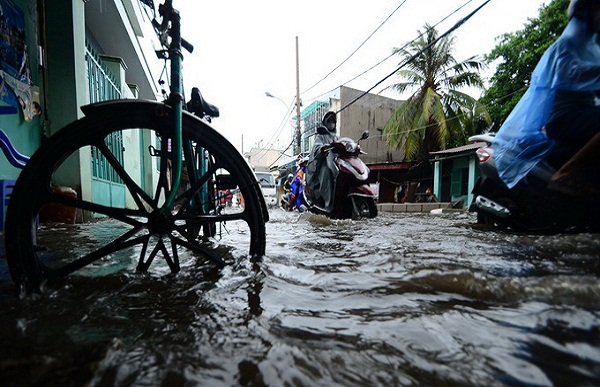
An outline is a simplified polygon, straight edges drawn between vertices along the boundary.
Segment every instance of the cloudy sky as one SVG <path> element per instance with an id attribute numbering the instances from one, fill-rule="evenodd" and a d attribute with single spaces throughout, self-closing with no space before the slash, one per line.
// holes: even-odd
<path id="1" fill-rule="evenodd" d="M 284 149 L 290 142 L 292 127 L 287 116 L 288 106 L 292 107 L 296 92 L 296 36 L 299 43 L 300 92 L 304 106 L 341 85 L 361 90 L 369 89 L 393 72 L 400 60 L 395 56 L 377 65 L 389 56 L 393 47 L 398 47 L 415 38 L 425 23 L 434 24 L 439 32 L 444 33 L 486 1 L 480 0 L 308 0 L 299 1 L 279 0 L 231 0 L 227 1 L 175 0 L 173 5 L 181 11 L 183 30 L 182 35 L 195 46 L 194 54 L 186 54 L 184 61 L 184 81 L 188 90 L 193 86 L 198 86 L 207 100 L 219 107 L 222 116 L 212 122 L 239 150 L 247 151 L 256 144 Z M 540 6 L 549 0 L 492 0 L 455 31 L 455 58 L 460 61 L 472 56 L 489 53 L 499 35 L 521 29 L 528 18 L 537 17 Z M 377 94 L 384 86 L 399 80 L 393 76 L 372 91 Z M 387 92 L 383 94 L 393 98 L 401 97 Z M 278 98 L 266 98 L 267 91 Z"/>

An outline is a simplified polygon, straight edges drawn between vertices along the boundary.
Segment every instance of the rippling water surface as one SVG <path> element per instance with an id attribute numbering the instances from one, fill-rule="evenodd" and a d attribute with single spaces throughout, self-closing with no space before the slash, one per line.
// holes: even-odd
<path id="1" fill-rule="evenodd" d="M 0 283 L 0 385 L 237 386 L 257 386 L 528 385 L 600 385 L 600 234 L 552 235 L 526 235 L 476 230 L 471 214 L 384 214 L 368 221 L 334 221 L 318 216 L 273 210 L 267 227 L 268 237 L 267 257 L 254 265 L 245 257 L 246 247 L 224 246 L 218 248 L 231 265 L 219 270 L 193 256 L 183 262 L 181 274 L 169 275 L 167 266 L 154 265 L 148 275 L 135 275 L 133 263 L 124 270 L 101 262 L 102 274 L 72 276 L 35 298 L 16 298 L 3 262 Z"/>

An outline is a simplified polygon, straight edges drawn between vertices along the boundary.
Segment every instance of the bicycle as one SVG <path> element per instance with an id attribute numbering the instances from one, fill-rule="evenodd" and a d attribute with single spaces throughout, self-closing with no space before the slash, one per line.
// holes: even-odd
<path id="1" fill-rule="evenodd" d="M 158 22 L 155 14 L 152 23 L 164 48 L 158 52 L 170 65 L 170 94 L 164 102 L 144 100 L 113 100 L 81 106 L 84 117 L 69 124 L 47 140 L 32 156 L 17 180 L 8 209 L 5 234 L 7 261 L 12 279 L 16 284 L 39 293 L 44 283 L 84 269 L 92 273 L 113 270 L 129 266 L 133 259 L 137 260 L 137 271 L 146 272 L 156 257 L 162 255 L 172 273 L 180 271 L 179 256 L 183 250 L 202 256 L 219 265 L 225 264 L 212 242 L 216 236 L 222 240 L 228 235 L 243 236 L 242 242 L 234 240 L 235 245 L 246 244 L 250 257 L 258 259 L 264 255 L 266 246 L 265 223 L 270 217 L 255 175 L 239 151 L 210 125 L 209 120 L 219 111 L 201 98 L 198 90 L 194 88 L 191 106 L 196 115 L 184 110 L 183 84 L 181 72 L 182 47 L 191 53 L 194 48 L 180 36 L 180 16 L 170 0 L 166 0 L 158 8 L 162 21 Z M 53 186 L 58 177 L 70 172 L 70 158 L 84 156 L 95 152 L 105 159 L 111 173 L 115 174 L 126 189 L 128 205 L 99 204 L 93 201 L 62 194 Z M 145 151 L 156 161 L 159 174 L 153 186 L 148 188 L 136 176 L 140 172 L 109 149 L 108 143 L 115 132 L 152 142 Z M 57 209 L 72 211 L 89 221 L 72 225 L 40 224 L 41 217 Z M 244 204 L 234 208 L 221 205 L 222 192 L 237 192 L 243 199 Z M 185 171 L 190 181 L 181 181 Z"/>

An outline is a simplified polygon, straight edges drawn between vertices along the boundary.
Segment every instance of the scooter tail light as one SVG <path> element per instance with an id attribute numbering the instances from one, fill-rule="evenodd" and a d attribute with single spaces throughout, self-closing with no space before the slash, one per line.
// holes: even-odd
<path id="1" fill-rule="evenodd" d="M 489 152 L 484 148 L 480 148 L 476 150 L 476 154 L 478 158 L 480 163 L 484 163 L 489 160 L 491 156 Z"/>

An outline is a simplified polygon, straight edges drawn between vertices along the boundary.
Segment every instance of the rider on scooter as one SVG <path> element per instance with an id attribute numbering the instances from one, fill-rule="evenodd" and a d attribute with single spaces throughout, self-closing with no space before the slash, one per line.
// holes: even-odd
<path id="1" fill-rule="evenodd" d="M 327 212 L 331 212 L 333 205 L 333 199 L 335 191 L 335 182 L 337 178 L 338 170 L 334 163 L 332 152 L 327 151 L 329 145 L 339 139 L 336 133 L 336 128 L 337 120 L 335 112 L 329 110 L 322 119 L 322 126 L 318 127 L 314 145 L 311 151 L 307 168 L 307 184 L 314 196 L 315 205 Z"/>
<path id="2" fill-rule="evenodd" d="M 295 203 L 295 208 L 301 212 L 303 211 L 303 206 L 302 208 L 303 200 L 303 194 L 305 183 L 306 168 L 307 162 L 302 157 L 298 162 L 298 168 L 292 180 L 291 185 L 291 190 Z M 291 207 L 294 203 L 290 203 Z"/>

